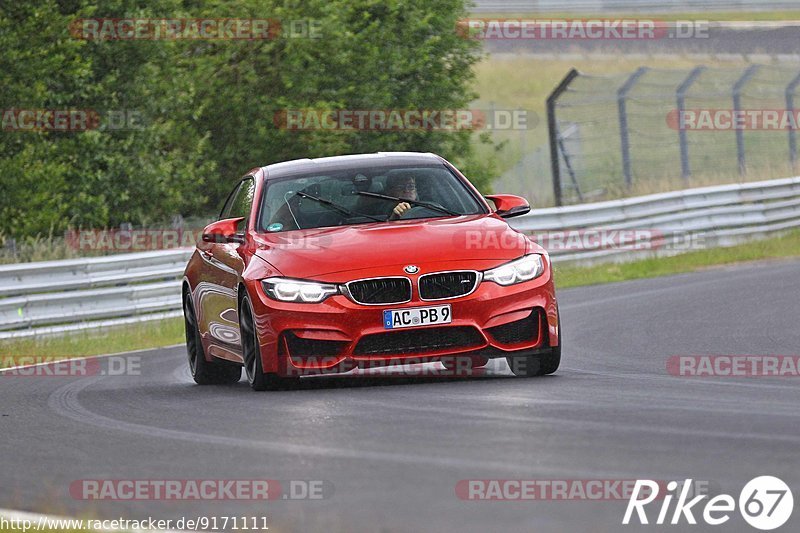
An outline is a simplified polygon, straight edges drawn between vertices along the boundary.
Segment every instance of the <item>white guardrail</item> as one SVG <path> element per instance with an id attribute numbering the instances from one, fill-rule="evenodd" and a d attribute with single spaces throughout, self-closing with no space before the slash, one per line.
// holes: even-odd
<path id="1" fill-rule="evenodd" d="M 180 279 L 193 250 L 184 248 L 171 250 L 121 254 L 103 257 L 0 265 L 0 339 L 23 338 L 181 316 Z"/>
<path id="2" fill-rule="evenodd" d="M 800 177 L 752 183 L 699 188 L 598 203 L 540 209 L 510 221 L 515 228 L 535 236 L 544 236 L 542 243 L 548 248 L 554 262 L 588 264 L 628 260 L 649 256 L 680 253 L 688 248 L 727 246 L 800 226 Z M 179 249 L 70 260 L 27 263 L 0 266 L 0 339 L 25 338 L 181 316 L 180 279 L 192 249 Z M 635 235 L 638 241 L 633 244 L 617 237 Z"/>

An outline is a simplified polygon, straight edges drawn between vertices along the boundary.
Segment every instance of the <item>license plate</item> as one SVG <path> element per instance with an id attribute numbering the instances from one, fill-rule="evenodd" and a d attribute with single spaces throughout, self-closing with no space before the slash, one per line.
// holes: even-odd
<path id="1" fill-rule="evenodd" d="M 452 319 L 450 305 L 443 305 L 439 306 L 403 309 L 397 310 L 383 310 L 383 321 L 385 329 L 392 329 L 450 323 Z"/>

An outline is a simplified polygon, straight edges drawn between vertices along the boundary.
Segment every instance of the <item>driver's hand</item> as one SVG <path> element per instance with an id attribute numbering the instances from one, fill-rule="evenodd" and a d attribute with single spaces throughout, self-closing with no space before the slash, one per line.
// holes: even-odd
<path id="1" fill-rule="evenodd" d="M 411 207 L 410 203 L 405 202 L 401 202 L 394 208 L 392 214 L 391 219 L 397 219 L 403 216 Z"/>

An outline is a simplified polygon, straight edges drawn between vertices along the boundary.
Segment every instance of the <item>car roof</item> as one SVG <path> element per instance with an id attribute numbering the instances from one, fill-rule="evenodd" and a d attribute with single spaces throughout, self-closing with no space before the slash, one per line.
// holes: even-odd
<path id="1" fill-rule="evenodd" d="M 379 153 L 345 155 L 311 159 L 306 158 L 267 165 L 263 169 L 268 180 L 300 173 L 313 172 L 327 172 L 368 165 L 385 166 L 400 165 L 404 166 L 440 164 L 444 162 L 440 156 L 432 153 L 410 152 L 378 152 Z"/>

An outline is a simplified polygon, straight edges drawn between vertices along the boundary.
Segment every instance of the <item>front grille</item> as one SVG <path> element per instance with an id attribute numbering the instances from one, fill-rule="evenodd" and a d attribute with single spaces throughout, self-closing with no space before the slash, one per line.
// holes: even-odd
<path id="1" fill-rule="evenodd" d="M 419 286 L 420 298 L 426 300 L 432 300 L 453 298 L 465 295 L 471 293 L 474 289 L 478 280 L 478 273 L 474 271 L 456 271 L 452 272 L 447 272 L 428 274 L 421 276 L 419 280 Z"/>
<path id="2" fill-rule="evenodd" d="M 411 300 L 411 283 L 408 278 L 380 278 L 354 281 L 347 284 L 347 288 L 354 301 L 363 304 L 395 304 L 407 302 Z"/>
<path id="3" fill-rule="evenodd" d="M 357 356 L 374 355 L 399 355 L 432 352 L 448 349 L 479 347 L 486 343 L 484 338 L 475 328 L 467 326 L 451 326 L 447 327 L 439 327 L 365 335 L 358 343 L 353 353 Z"/>
<path id="4" fill-rule="evenodd" d="M 301 338 L 290 332 L 285 334 L 286 342 L 290 357 L 318 357 L 335 356 L 340 354 L 347 343 L 342 341 L 321 340 Z"/>
<path id="5" fill-rule="evenodd" d="M 493 327 L 486 330 L 494 339 L 503 344 L 511 344 L 534 341 L 539 337 L 539 331 L 540 323 L 538 310 L 534 310 L 528 317 L 499 326 Z"/>

